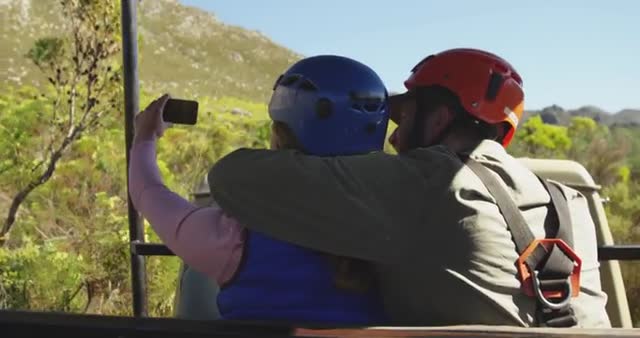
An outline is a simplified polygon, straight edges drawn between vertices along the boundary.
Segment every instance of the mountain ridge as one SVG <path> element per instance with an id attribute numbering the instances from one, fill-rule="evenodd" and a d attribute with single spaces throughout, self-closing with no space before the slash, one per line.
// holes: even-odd
<path id="1" fill-rule="evenodd" d="M 557 105 L 553 105 L 537 110 L 525 110 L 522 120 L 524 121 L 531 117 L 539 115 L 545 123 L 560 125 L 568 125 L 572 117 L 578 116 L 591 118 L 597 122 L 609 126 L 640 126 L 640 109 L 626 109 L 613 113 L 608 112 L 596 106 L 589 105 L 567 110 Z"/>
<path id="2" fill-rule="evenodd" d="M 250 30 L 220 21 L 214 13 L 183 4 L 177 0 L 140 1 L 138 9 L 140 82 L 143 89 L 152 93 L 168 92 L 174 95 L 186 97 L 208 96 L 213 97 L 232 96 L 257 102 L 266 102 L 270 96 L 273 83 L 280 73 L 303 56 L 285 47 L 279 45 L 257 30 Z M 29 0 L 0 0 L 0 43 L 6 47 L 0 50 L 0 80 L 5 84 L 21 85 L 26 84 L 40 86 L 45 80 L 24 56 L 36 39 L 52 35 L 52 32 L 61 32 L 63 28 L 62 18 L 57 13 L 59 3 Z M 557 105 L 551 105 L 541 109 L 525 111 L 523 120 L 539 114 L 545 122 L 566 125 L 572 116 L 586 116 L 606 125 L 640 125 L 640 109 L 625 109 L 615 113 L 609 113 L 598 107 L 589 105 L 567 110 Z"/>

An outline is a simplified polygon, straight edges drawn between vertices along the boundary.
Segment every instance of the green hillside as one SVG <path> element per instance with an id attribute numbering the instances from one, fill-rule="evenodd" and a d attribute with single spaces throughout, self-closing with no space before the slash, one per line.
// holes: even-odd
<path id="1" fill-rule="evenodd" d="M 277 44 L 258 32 L 222 23 L 212 14 L 199 9 L 185 6 L 174 0 L 140 1 L 139 11 L 140 55 L 140 74 L 141 84 L 146 90 L 155 92 L 166 91 L 178 96 L 206 96 L 210 97 L 231 96 L 262 102 L 268 98 L 275 78 L 301 56 Z M 38 85 L 43 80 L 33 65 L 23 57 L 37 38 L 54 35 L 60 31 L 62 19 L 58 0 L 0 0 L 0 61 L 0 81 L 17 85 L 32 84 Z"/>

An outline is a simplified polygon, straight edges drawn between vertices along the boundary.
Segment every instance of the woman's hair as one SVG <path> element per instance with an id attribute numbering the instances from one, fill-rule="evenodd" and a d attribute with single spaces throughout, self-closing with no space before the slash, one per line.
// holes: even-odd
<path id="1" fill-rule="evenodd" d="M 280 121 L 273 121 L 271 130 L 276 139 L 277 144 L 279 149 L 292 149 L 303 150 L 297 138 L 293 132 L 288 126 L 288 125 Z"/>
<path id="2" fill-rule="evenodd" d="M 368 262 L 358 259 L 334 255 L 325 253 L 333 267 L 335 272 L 334 279 L 335 286 L 341 289 L 358 292 L 365 292 L 374 286 L 376 280 L 372 265 Z M 296 136 L 293 132 L 285 123 L 278 121 L 273 121 L 272 126 L 272 132 L 279 149 L 292 149 L 303 150 L 298 141 Z"/>

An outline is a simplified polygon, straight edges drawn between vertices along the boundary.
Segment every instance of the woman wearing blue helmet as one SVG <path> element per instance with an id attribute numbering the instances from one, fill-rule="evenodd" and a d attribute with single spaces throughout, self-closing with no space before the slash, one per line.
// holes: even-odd
<path id="1" fill-rule="evenodd" d="M 155 142 L 165 129 L 160 114 L 169 96 L 165 95 L 152 103 L 136 119 L 136 133 L 131 155 L 129 188 L 134 205 L 150 223 L 169 248 L 189 265 L 213 278 L 221 287 L 217 302 L 223 319 L 256 320 L 278 320 L 315 323 L 372 325 L 386 323 L 386 318 L 375 278 L 365 262 L 350 258 L 333 256 L 308 249 L 246 229 L 217 206 L 199 208 L 167 189 L 161 180 L 155 160 Z M 273 121 L 271 147 L 320 156 L 330 156 L 365 153 L 382 150 L 387 129 L 388 113 L 386 104 L 387 92 L 383 83 L 376 73 L 364 64 L 345 57 L 326 55 L 306 58 L 293 65 L 276 82 L 269 106 L 269 114 Z"/>

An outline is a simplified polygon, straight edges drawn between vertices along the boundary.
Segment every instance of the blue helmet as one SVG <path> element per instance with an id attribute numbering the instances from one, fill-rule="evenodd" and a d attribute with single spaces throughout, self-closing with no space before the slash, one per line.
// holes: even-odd
<path id="1" fill-rule="evenodd" d="M 272 120 L 284 123 L 293 131 L 305 153 L 322 156 L 358 154 L 381 150 L 384 144 L 388 122 L 387 90 L 379 76 L 369 67 L 357 61 L 345 57 L 330 55 L 323 55 L 306 58 L 294 64 L 276 81 L 269 106 L 269 114 Z"/>

